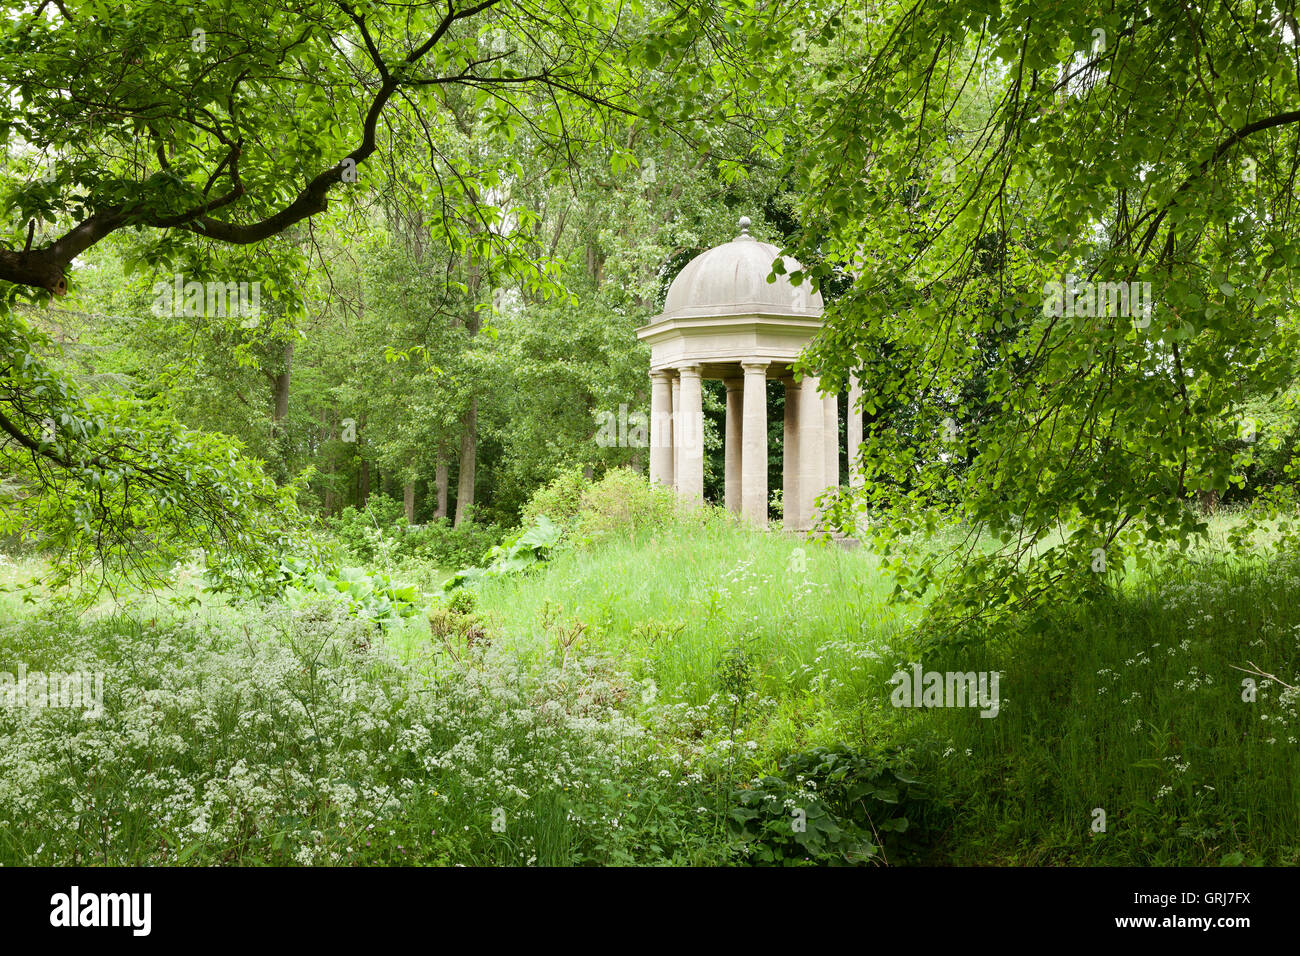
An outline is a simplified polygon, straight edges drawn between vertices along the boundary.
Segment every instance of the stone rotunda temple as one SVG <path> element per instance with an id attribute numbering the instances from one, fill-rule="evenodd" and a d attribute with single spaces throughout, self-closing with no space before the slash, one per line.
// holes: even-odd
<path id="1" fill-rule="evenodd" d="M 662 313 L 636 332 L 650 347 L 652 388 L 650 478 L 690 500 L 703 501 L 703 379 L 720 379 L 726 384 L 725 471 L 725 506 L 759 526 L 766 526 L 768 509 L 767 381 L 778 380 L 785 386 L 785 409 L 782 456 L 784 529 L 794 531 L 811 530 L 815 524 L 815 499 L 826 489 L 840 485 L 837 396 L 820 394 L 818 378 L 806 375 L 796 382 L 790 367 L 822 325 L 822 296 L 788 280 L 788 274 L 801 268 L 795 260 L 785 257 L 785 274 L 767 281 L 780 249 L 749 236 L 749 219 L 740 219 L 740 236 L 692 259 L 671 284 Z M 848 449 L 855 451 L 863 437 L 856 379 L 849 393 Z"/>

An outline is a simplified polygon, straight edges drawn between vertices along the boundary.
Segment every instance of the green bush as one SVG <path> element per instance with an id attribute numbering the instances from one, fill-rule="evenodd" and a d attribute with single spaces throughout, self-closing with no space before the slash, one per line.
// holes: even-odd
<path id="1" fill-rule="evenodd" d="M 874 758 L 838 745 L 789 755 L 781 760 L 779 772 L 755 780 L 735 794 L 736 803 L 729 815 L 741 838 L 750 845 L 749 858 L 755 863 L 784 865 L 882 863 L 898 863 L 928 842 L 918 838 L 925 829 L 917 824 L 936 815 L 921 783 L 894 758 Z"/>
<path id="2" fill-rule="evenodd" d="M 461 662 L 478 646 L 490 643 L 488 622 L 477 612 L 478 602 L 474 591 L 464 588 L 458 588 L 447 595 L 445 601 L 434 600 L 427 613 L 431 636 L 436 647 L 450 654 L 455 661 Z"/>
<path id="3" fill-rule="evenodd" d="M 558 524 L 566 525 L 576 517 L 580 509 L 583 495 L 592 487 L 592 480 L 586 477 L 582 466 L 576 466 L 562 472 L 549 483 L 535 492 L 522 509 L 522 523 L 527 525 L 543 514 Z"/>
<path id="4" fill-rule="evenodd" d="M 396 583 L 387 574 L 367 572 L 364 568 L 348 567 L 312 567 L 306 559 L 290 557 L 281 562 L 281 574 L 286 582 L 284 597 L 289 607 L 298 607 L 312 603 L 320 594 L 343 603 L 352 615 L 384 627 L 391 627 L 416 614 L 421 596 L 417 585 Z"/>
<path id="5" fill-rule="evenodd" d="M 489 550 L 485 556 L 487 567 L 465 566 L 443 585 L 446 590 L 451 590 L 484 577 L 517 573 L 548 559 L 553 551 L 565 544 L 584 546 L 615 532 L 633 533 L 644 528 L 663 526 L 674 514 L 673 496 L 666 489 L 651 487 L 647 480 L 629 469 L 611 469 L 597 482 L 588 481 L 578 469 L 566 472 L 535 494 L 524 510 L 525 524 L 518 534 Z"/>
<path id="6" fill-rule="evenodd" d="M 486 556 L 488 563 L 486 567 L 471 566 L 463 568 L 444 584 L 444 589 L 449 591 L 486 576 L 490 577 L 517 573 L 526 570 L 550 557 L 551 552 L 559 543 L 563 533 L 562 529 L 543 514 L 512 538 L 491 549 Z"/>
<path id="7" fill-rule="evenodd" d="M 412 559 L 430 563 L 440 567 L 458 567 L 480 563 L 489 551 L 501 541 L 504 529 L 495 524 L 466 523 L 456 529 L 446 518 L 420 525 L 406 523 L 402 503 L 383 495 L 372 495 L 365 509 L 348 506 L 337 515 L 325 519 L 328 527 L 344 550 L 359 562 L 389 562 Z"/>
<path id="8" fill-rule="evenodd" d="M 366 508 L 360 510 L 352 506 L 345 507 L 337 515 L 326 517 L 325 523 L 339 543 L 348 554 L 362 561 L 373 561 L 381 553 L 385 527 L 392 527 L 380 522 L 379 517 L 383 510 L 377 503 L 380 496 L 374 496 Z M 372 511 L 371 504 L 376 506 Z"/>
<path id="9" fill-rule="evenodd" d="M 651 486 L 647 478 L 627 468 L 610 469 L 599 481 L 592 484 L 582 493 L 574 531 L 575 537 L 582 542 L 594 540 L 614 532 L 630 533 L 667 524 L 673 518 L 675 502 L 672 493 L 665 488 Z"/>
<path id="10" fill-rule="evenodd" d="M 667 489 L 651 486 L 645 477 L 627 468 L 609 469 L 599 480 L 586 479 L 580 469 L 568 470 L 534 494 L 524 509 L 525 524 L 544 516 L 563 528 L 567 540 L 584 546 L 614 532 L 632 532 L 667 524 L 674 516 L 674 497 Z"/>
<path id="11" fill-rule="evenodd" d="M 398 536 L 397 555 L 415 558 L 445 568 L 477 564 L 483 561 L 488 553 L 503 540 L 505 531 L 500 525 L 469 523 L 455 529 L 447 518 L 426 524 L 406 526 Z"/>

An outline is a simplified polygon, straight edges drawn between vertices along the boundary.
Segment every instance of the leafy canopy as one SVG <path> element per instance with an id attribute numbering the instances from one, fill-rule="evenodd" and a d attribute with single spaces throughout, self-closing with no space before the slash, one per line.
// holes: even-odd
<path id="1" fill-rule="evenodd" d="M 893 562 L 905 593 L 948 585 L 933 613 L 954 621 L 1019 606 L 1054 587 L 1099 588 L 1107 570 L 1162 545 L 1184 545 L 1206 527 L 1193 502 L 1239 483 L 1254 451 L 1240 417 L 1243 398 L 1276 394 L 1295 380 L 1297 344 L 1292 272 L 1300 262 L 1294 181 L 1300 164 L 1300 58 L 1293 2 L 1116 5 L 1079 1 L 969 3 L 868 4 L 866 18 L 834 17 L 809 27 L 809 146 L 790 163 L 804 227 L 791 248 L 823 286 L 848 276 L 851 289 L 835 303 L 807 364 L 836 385 L 859 370 L 864 377 L 866 502 L 882 521 L 883 548 L 954 516 L 971 532 L 954 551 L 922 562 Z M 889 427 L 900 409 L 918 424 L 914 443 Z M 1145 309 L 1118 297 L 1150 288 Z M 1064 286 L 1081 296 L 1066 307 Z"/>

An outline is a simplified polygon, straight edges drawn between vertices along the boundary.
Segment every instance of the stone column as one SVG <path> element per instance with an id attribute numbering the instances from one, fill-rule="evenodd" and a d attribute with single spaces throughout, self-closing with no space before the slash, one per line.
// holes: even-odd
<path id="1" fill-rule="evenodd" d="M 743 428 L 742 477 L 742 512 L 745 519 L 758 527 L 766 528 L 768 500 L 767 463 L 766 372 L 769 362 L 743 362 Z"/>
<path id="2" fill-rule="evenodd" d="M 742 494 L 742 422 L 743 388 L 746 380 L 735 378 L 725 380 L 726 393 L 725 466 L 725 506 L 727 510 L 737 514 L 741 512 Z"/>
<path id="3" fill-rule="evenodd" d="M 855 372 L 850 378 L 850 386 L 848 396 L 848 411 L 846 444 L 847 448 L 849 486 L 853 488 L 862 487 L 864 480 L 858 460 L 860 446 L 863 440 L 863 416 L 860 404 L 862 397 L 861 381 Z"/>
<path id="4" fill-rule="evenodd" d="M 810 530 L 816 525 L 815 500 L 825 489 L 825 454 L 823 440 L 825 413 L 822 398 L 818 393 L 819 379 L 806 374 L 799 383 L 798 420 L 799 443 L 798 447 L 799 501 L 799 530 Z"/>
<path id="5" fill-rule="evenodd" d="M 671 377 L 670 394 L 672 410 L 671 446 L 672 450 L 672 477 L 671 486 L 675 489 L 680 488 L 680 459 L 679 446 L 683 427 L 682 423 L 680 389 L 680 378 L 675 369 L 669 372 Z"/>
<path id="6" fill-rule="evenodd" d="M 650 375 L 652 383 L 651 416 L 650 483 L 673 487 L 673 459 L 672 392 L 671 375 L 666 371 L 652 371 Z"/>
<path id="7" fill-rule="evenodd" d="M 791 377 L 783 380 L 785 391 L 785 402 L 782 465 L 783 530 L 793 531 L 800 529 L 799 452 L 798 408 L 800 388 Z"/>
<path id="8" fill-rule="evenodd" d="M 833 488 L 839 486 L 839 442 L 837 393 L 823 395 L 823 407 L 825 416 L 823 446 L 825 457 L 825 469 L 824 482 L 826 487 Z"/>
<path id="9" fill-rule="evenodd" d="M 681 415 L 678 422 L 681 432 L 678 442 L 678 494 L 688 501 L 703 503 L 703 426 L 701 365 L 688 365 L 680 368 L 680 385 Z"/>

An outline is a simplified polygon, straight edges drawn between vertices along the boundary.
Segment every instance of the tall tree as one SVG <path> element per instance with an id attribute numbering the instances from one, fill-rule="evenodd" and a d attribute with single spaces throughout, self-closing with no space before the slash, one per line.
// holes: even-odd
<path id="1" fill-rule="evenodd" d="M 975 2 L 874 5 L 855 25 L 839 15 L 806 21 L 810 86 L 807 141 L 790 166 L 802 197 L 802 232 L 792 247 L 817 282 L 853 275 L 851 290 L 835 302 L 808 365 L 838 383 L 889 343 L 893 361 L 871 365 L 866 410 L 901 402 L 915 410 L 923 439 L 911 445 L 885 429 L 873 429 L 865 445 L 868 491 L 892 533 L 924 529 L 946 508 L 971 532 L 956 552 L 918 561 L 896 547 L 891 559 L 908 593 L 946 584 L 932 613 L 963 620 L 1021 606 L 1056 587 L 1097 588 L 1128 557 L 1147 557 L 1152 545 L 1183 544 L 1206 528 L 1192 502 L 1242 480 L 1250 449 L 1235 440 L 1244 386 L 1274 394 L 1296 377 L 1297 336 L 1291 271 L 1300 261 L 1295 184 L 1300 161 L 1300 64 L 1294 4 L 1270 2 L 1125 6 L 1069 0 L 1046 7 L 1028 1 L 990 5 Z M 1000 356 L 987 375 L 982 419 L 960 397 L 993 341 Z M 948 402 L 925 403 L 938 390 Z"/>

